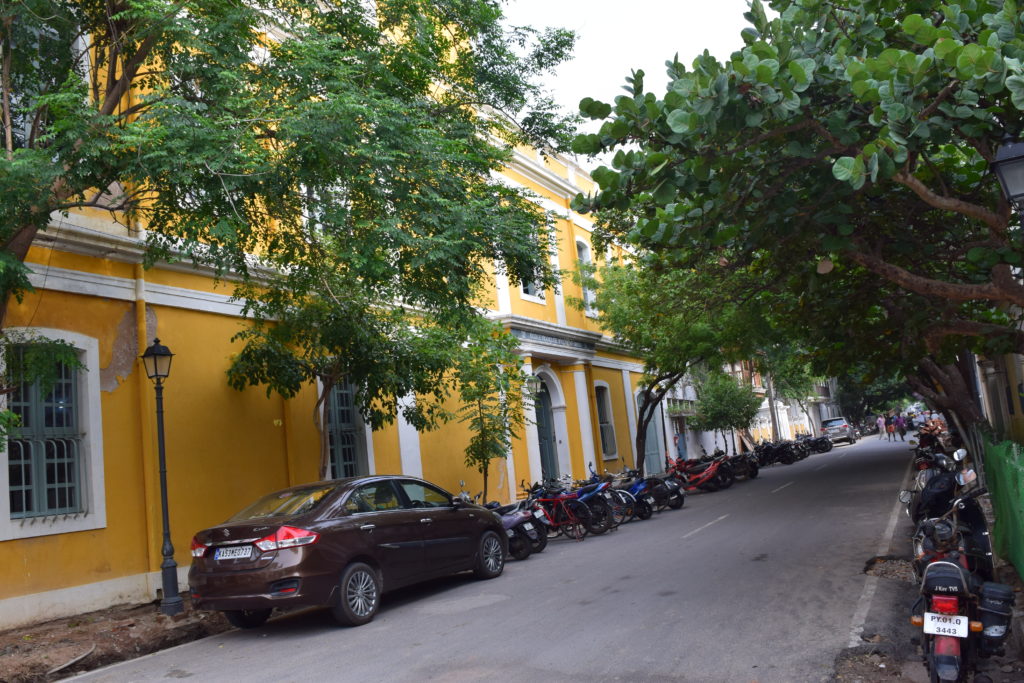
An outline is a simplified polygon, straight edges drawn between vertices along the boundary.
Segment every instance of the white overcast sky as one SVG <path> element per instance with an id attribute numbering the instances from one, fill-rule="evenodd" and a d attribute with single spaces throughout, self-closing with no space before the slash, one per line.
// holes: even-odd
<path id="1" fill-rule="evenodd" d="M 726 60 L 732 52 L 743 47 L 740 31 L 748 25 L 742 14 L 748 9 L 747 0 L 507 0 L 502 9 L 510 24 L 542 28 L 551 26 L 576 30 L 577 40 L 573 59 L 563 64 L 545 83 L 563 109 L 576 113 L 579 100 L 588 97 L 610 103 L 620 94 L 631 69 L 642 69 L 645 73 L 645 90 L 663 96 L 666 82 L 664 62 L 678 52 L 681 61 L 689 67 L 695 57 L 706 49 L 720 61 Z M 597 125 L 592 123 L 584 128 L 591 131 Z"/>
<path id="2" fill-rule="evenodd" d="M 575 30 L 578 36 L 572 61 L 564 63 L 548 82 L 558 101 L 574 111 L 579 100 L 587 96 L 608 102 L 620 94 L 631 69 L 643 68 L 648 90 L 661 94 L 666 80 L 664 62 L 677 53 L 688 68 L 694 58 L 706 49 L 722 62 L 743 45 L 739 32 L 748 25 L 742 15 L 748 9 L 747 0 L 506 0 L 503 10 L 510 23 L 541 28 L 552 26 Z"/>

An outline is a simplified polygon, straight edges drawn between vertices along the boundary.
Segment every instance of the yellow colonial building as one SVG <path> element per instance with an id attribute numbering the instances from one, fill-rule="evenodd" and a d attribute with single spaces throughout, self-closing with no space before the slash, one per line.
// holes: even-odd
<path id="1" fill-rule="evenodd" d="M 48 395 L 28 386 L 10 398 L 25 424 L 8 443 L 0 479 L 0 628 L 159 596 L 162 533 L 154 390 L 138 359 L 156 336 L 175 353 L 164 393 L 170 526 L 181 587 L 190 562 L 189 543 L 194 531 L 220 522 L 265 492 L 317 479 L 319 436 L 313 422 L 314 387 L 288 401 L 257 387 L 237 392 L 225 381 L 230 359 L 239 349 L 230 340 L 246 323 L 228 285 L 217 285 L 209 274 L 182 263 L 142 268 L 144 235 L 97 211 L 54 217 L 49 229 L 38 236 L 29 256 L 36 291 L 12 307 L 8 326 L 67 341 L 76 348 L 85 369 L 65 372 Z M 488 312 L 517 338 L 528 370 L 537 377 L 537 400 L 509 458 L 491 463 L 489 492 L 492 499 L 514 499 L 520 482 L 563 474 L 584 477 L 589 466 L 616 471 L 635 462 L 636 397 L 642 366 L 601 333 L 594 311 L 573 308 L 569 299 L 589 301 L 592 296 L 566 277 L 559 288 L 513 287 L 500 275 L 494 284 Z M 403 421 L 376 432 L 364 427 L 343 388 L 330 397 L 329 423 L 333 474 L 401 473 L 420 476 L 456 492 L 462 479 L 473 493 L 482 488 L 479 475 L 465 467 L 463 451 L 470 437 L 465 425 L 456 423 L 422 434 Z M 531 190 L 550 217 L 558 241 L 551 262 L 562 271 L 575 271 L 578 262 L 601 262 L 606 255 L 593 252 L 590 221 L 569 209 L 572 196 L 592 189 L 588 175 L 572 161 L 521 148 L 504 174 L 507 182 Z M 666 443 L 664 418 L 651 429 L 649 464 L 661 462 Z"/>

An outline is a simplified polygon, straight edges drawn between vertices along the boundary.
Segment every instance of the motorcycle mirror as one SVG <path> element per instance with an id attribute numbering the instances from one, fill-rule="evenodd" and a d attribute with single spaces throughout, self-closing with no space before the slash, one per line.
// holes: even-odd
<path id="1" fill-rule="evenodd" d="M 977 480 L 977 473 L 972 469 L 968 468 L 960 473 L 958 473 L 956 478 L 959 485 L 964 486 Z"/>
<path id="2" fill-rule="evenodd" d="M 898 495 L 899 502 L 905 504 L 909 504 L 913 497 L 913 490 L 901 490 Z"/>
<path id="3" fill-rule="evenodd" d="M 961 448 L 956 450 L 953 454 L 953 458 L 957 461 L 962 461 L 966 458 L 967 454 L 966 449 Z"/>

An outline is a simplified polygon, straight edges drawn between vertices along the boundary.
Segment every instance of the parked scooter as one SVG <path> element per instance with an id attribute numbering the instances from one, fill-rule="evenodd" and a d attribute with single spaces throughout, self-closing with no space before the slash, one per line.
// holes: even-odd
<path id="1" fill-rule="evenodd" d="M 534 552 L 540 552 L 546 547 L 547 533 L 535 519 L 530 508 L 524 505 L 525 501 L 521 501 L 503 506 L 493 500 L 484 506 L 500 515 L 509 542 L 509 555 L 518 560 L 525 560 Z"/>
<path id="2" fill-rule="evenodd" d="M 530 507 L 525 500 L 503 506 L 494 500 L 485 504 L 484 507 L 491 510 L 499 515 L 508 540 L 510 556 L 517 560 L 526 560 L 532 552 L 541 552 L 546 545 L 546 532 L 534 518 Z M 471 497 L 465 489 L 465 482 L 460 480 L 460 498 L 467 501 L 475 502 L 479 499 L 481 494 Z M 540 536 L 544 536 L 543 545 L 540 545 Z"/>
<path id="3" fill-rule="evenodd" d="M 955 500 L 959 500 L 957 514 L 958 536 L 962 538 L 967 565 L 970 572 L 977 575 L 984 581 L 992 581 L 994 574 L 990 537 L 984 513 L 974 496 L 963 498 L 962 494 L 978 480 L 974 470 L 967 466 L 967 450 L 958 448 L 950 457 L 942 453 L 920 452 L 915 458 L 918 468 L 915 477 L 914 489 L 901 491 L 900 499 L 907 507 L 908 514 L 916 526 L 914 537 L 915 570 L 920 577 L 925 563 L 923 546 L 926 536 L 923 530 L 926 522 L 942 517 L 950 512 Z"/>

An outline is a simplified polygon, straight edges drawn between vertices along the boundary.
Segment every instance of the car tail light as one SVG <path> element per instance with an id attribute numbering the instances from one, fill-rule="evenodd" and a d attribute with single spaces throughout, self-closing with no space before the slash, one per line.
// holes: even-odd
<path id="1" fill-rule="evenodd" d="M 954 615 L 959 614 L 959 599 L 954 596 L 932 596 L 931 603 L 932 608 L 936 613 Z"/>
<path id="2" fill-rule="evenodd" d="M 253 544 L 263 552 L 315 543 L 319 537 L 318 533 L 306 530 L 287 526 L 282 526 L 273 533 L 262 538 Z"/>
<path id="3" fill-rule="evenodd" d="M 208 547 L 208 546 L 201 543 L 196 539 L 198 538 L 193 537 L 190 548 L 191 554 L 194 557 L 203 557 Z"/>

